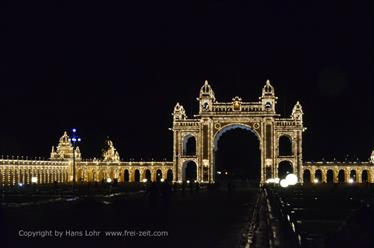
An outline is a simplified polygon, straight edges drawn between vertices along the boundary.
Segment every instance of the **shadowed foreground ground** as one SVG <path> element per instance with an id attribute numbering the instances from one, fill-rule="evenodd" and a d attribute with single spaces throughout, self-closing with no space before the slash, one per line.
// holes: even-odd
<path id="1" fill-rule="evenodd" d="M 203 191 L 191 194 L 188 190 L 184 196 L 180 191 L 172 196 L 169 203 L 161 201 L 156 206 L 152 206 L 144 193 L 130 194 L 108 198 L 98 198 L 81 201 L 66 201 L 29 207 L 9 208 L 2 209 L 2 236 L 3 242 L 1 247 L 87 247 L 146 247 L 150 246 L 157 247 L 238 247 L 243 241 L 243 236 L 248 225 L 249 218 L 258 190 L 258 189 L 237 190 L 231 197 L 226 191 L 214 192 Z M 136 231 L 148 231 L 167 231 L 167 236 L 159 237 L 140 237 L 138 232 L 135 236 L 109 237 L 105 235 L 105 231 Z M 30 231 L 51 230 L 53 236 L 56 229 L 64 233 L 62 238 L 52 237 L 45 237 L 27 238 L 19 236 L 20 230 Z M 77 231 L 82 233 L 84 237 L 66 237 L 66 231 Z M 98 237 L 85 237 L 85 231 L 101 231 Z"/>

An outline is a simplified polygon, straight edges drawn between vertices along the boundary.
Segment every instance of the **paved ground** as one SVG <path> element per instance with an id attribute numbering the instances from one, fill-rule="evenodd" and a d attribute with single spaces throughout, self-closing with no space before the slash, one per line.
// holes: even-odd
<path id="1" fill-rule="evenodd" d="M 188 190 L 184 195 L 180 192 L 173 194 L 169 202 L 160 199 L 157 204 L 151 204 L 149 197 L 145 197 L 144 193 L 128 194 L 110 197 L 104 197 L 87 200 L 65 201 L 34 206 L 2 209 L 1 220 L 2 247 L 105 247 L 193 247 L 240 247 L 244 242 L 249 220 L 258 189 L 251 188 L 244 190 L 238 190 L 231 196 L 226 191 L 212 192 L 203 191 L 191 194 Z M 155 231 L 166 231 L 168 236 L 154 237 L 147 236 Z M 52 231 L 52 237 L 41 238 L 38 232 L 43 230 Z M 119 237 L 110 237 L 105 234 L 106 231 L 114 231 L 121 232 Z M 18 236 L 25 233 L 20 230 L 27 231 L 29 235 L 37 235 L 40 237 L 28 238 Z M 96 234 L 92 231 L 101 232 L 97 237 L 86 236 L 86 230 Z M 62 238 L 55 237 L 55 231 L 60 231 L 64 234 Z M 73 231 L 77 236 L 72 238 Z M 147 231 L 142 233 L 138 231 Z"/>

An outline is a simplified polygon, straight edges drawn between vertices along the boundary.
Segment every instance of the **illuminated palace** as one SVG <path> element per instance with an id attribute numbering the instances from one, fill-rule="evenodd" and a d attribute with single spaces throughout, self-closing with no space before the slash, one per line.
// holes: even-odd
<path id="1" fill-rule="evenodd" d="M 254 102 L 246 102 L 236 95 L 231 102 L 220 102 L 216 100 L 214 91 L 206 80 L 198 96 L 199 108 L 199 113 L 192 118 L 188 118 L 182 105 L 177 103 L 172 114 L 173 118 L 173 161 L 122 161 L 118 152 L 111 141 L 107 140 L 101 159 L 83 160 L 78 146 L 73 153 L 73 146 L 69 137 L 66 132 L 62 136 L 56 149 L 53 146 L 49 160 L 8 159 L 0 159 L 0 186 L 11 186 L 19 183 L 28 184 L 32 183 L 43 184 L 58 182 L 69 182 L 73 180 L 73 164 L 75 164 L 76 171 L 75 175 L 78 182 L 88 182 L 115 181 L 122 182 L 159 181 L 166 180 L 178 182 L 189 180 L 196 180 L 203 183 L 215 182 L 217 172 L 215 168 L 215 155 L 220 137 L 227 131 L 238 128 L 248 130 L 254 134 L 258 139 L 261 164 L 247 166 L 261 166 L 260 182 L 264 183 L 268 178 L 281 178 L 285 176 L 283 172 L 296 174 L 301 183 L 314 182 L 365 182 L 374 183 L 374 150 L 368 161 L 349 161 L 339 162 L 335 161 L 307 162 L 303 161 L 302 141 L 303 133 L 306 129 L 303 124 L 303 111 L 300 103 L 296 102 L 289 117 L 281 117 L 276 111 L 277 98 L 273 87 L 268 80 L 262 90 L 261 96 Z"/>

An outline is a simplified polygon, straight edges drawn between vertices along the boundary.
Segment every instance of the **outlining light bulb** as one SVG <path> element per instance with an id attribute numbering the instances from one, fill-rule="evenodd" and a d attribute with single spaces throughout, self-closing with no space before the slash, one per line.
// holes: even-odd
<path id="1" fill-rule="evenodd" d="M 296 175 L 294 174 L 288 174 L 285 179 L 288 185 L 296 185 L 298 181 L 298 179 Z"/>
<path id="2" fill-rule="evenodd" d="M 289 186 L 287 180 L 286 179 L 282 179 L 281 181 L 280 179 L 280 186 L 284 188 L 288 187 Z"/>
<path id="3" fill-rule="evenodd" d="M 31 182 L 33 183 L 37 183 L 38 182 L 38 178 L 36 177 L 31 177 Z"/>

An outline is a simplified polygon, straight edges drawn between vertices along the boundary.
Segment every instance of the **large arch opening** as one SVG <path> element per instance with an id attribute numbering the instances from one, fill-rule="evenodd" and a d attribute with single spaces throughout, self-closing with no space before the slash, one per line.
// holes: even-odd
<path id="1" fill-rule="evenodd" d="M 284 179 L 287 175 L 293 173 L 293 167 L 291 162 L 289 161 L 283 161 L 279 163 L 278 168 L 278 176 L 280 179 Z"/>
<path id="2" fill-rule="evenodd" d="M 248 126 L 241 124 L 236 124 L 223 127 L 216 135 L 214 141 L 214 181 L 247 180 L 251 182 L 251 183 L 258 184 L 261 178 L 261 160 L 259 140 L 257 134 Z"/>
<path id="3" fill-rule="evenodd" d="M 195 162 L 193 161 L 187 161 L 184 163 L 183 170 L 183 181 L 187 181 L 194 182 L 196 179 L 197 181 L 197 166 Z"/>

